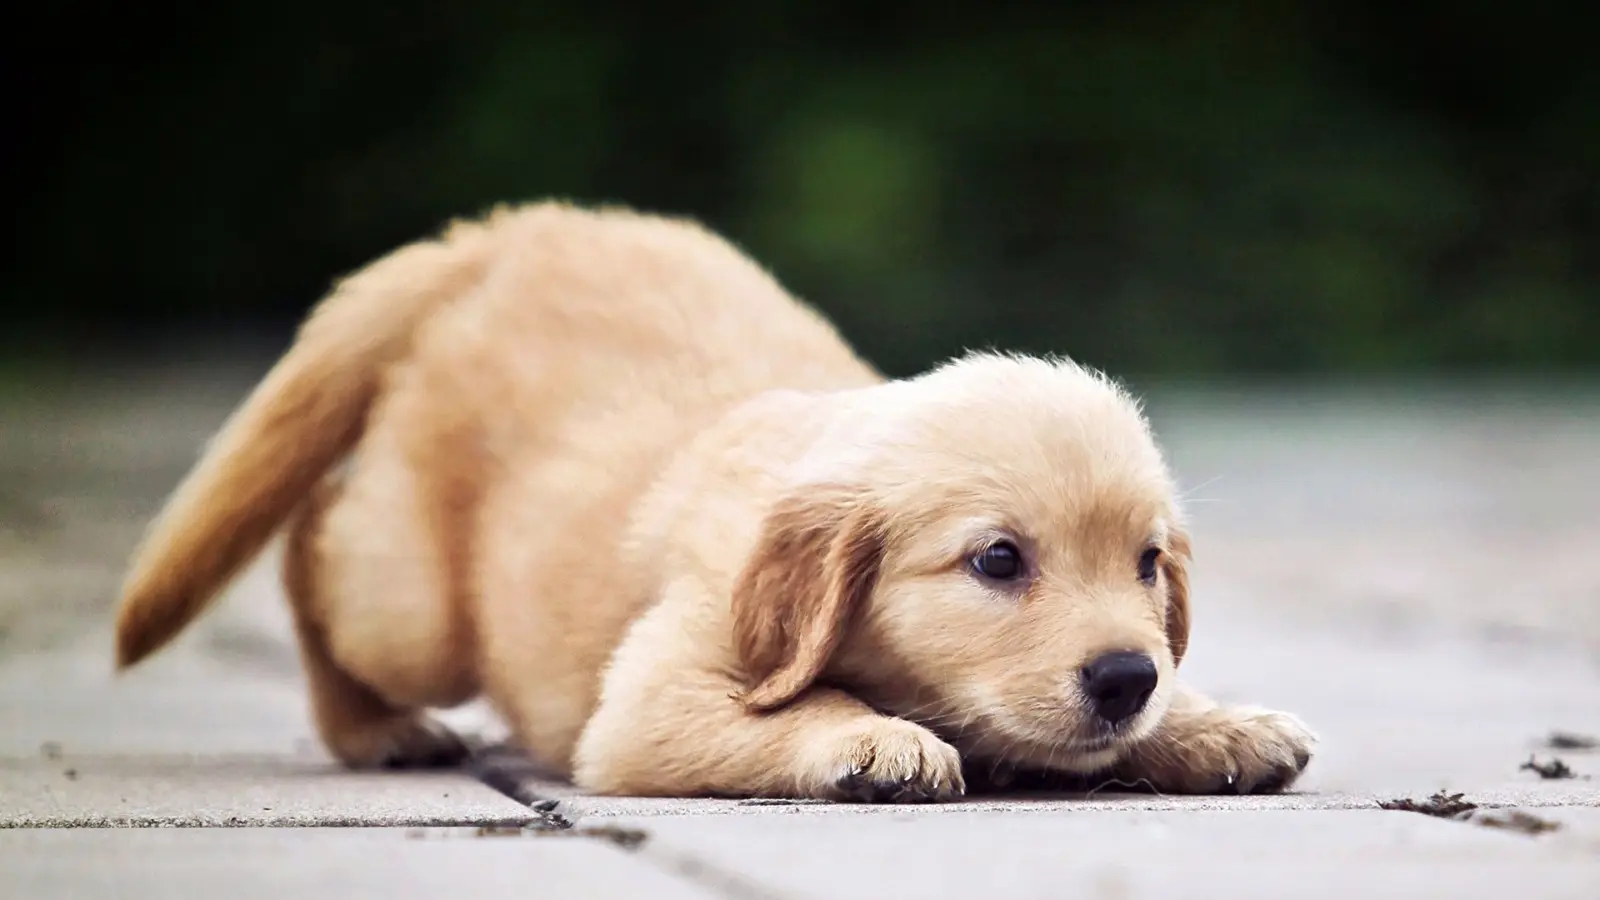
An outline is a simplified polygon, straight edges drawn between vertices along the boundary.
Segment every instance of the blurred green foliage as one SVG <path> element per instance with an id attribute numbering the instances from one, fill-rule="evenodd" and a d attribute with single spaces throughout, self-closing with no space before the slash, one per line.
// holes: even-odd
<path id="1" fill-rule="evenodd" d="M 864 352 L 896 374 L 975 344 L 1063 352 L 1112 369 L 1173 373 L 1571 365 L 1600 363 L 1600 69 L 1576 4 L 1313 2 L 929 4 L 781 0 L 693 5 L 628 2 L 302 2 L 159 5 L 63 1 L 38 11 L 37 34 L 15 30 L 23 124 L 9 175 L 19 224 L 5 284 L 16 333 L 50 337 L 82 331 L 226 324 L 299 316 L 337 274 L 493 202 L 560 196 L 697 215 L 744 246 L 836 319 Z"/>

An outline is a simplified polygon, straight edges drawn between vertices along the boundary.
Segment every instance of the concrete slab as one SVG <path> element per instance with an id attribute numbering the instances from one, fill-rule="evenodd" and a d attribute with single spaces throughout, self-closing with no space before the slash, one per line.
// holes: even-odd
<path id="1" fill-rule="evenodd" d="M 1595 386 L 1481 381 L 1454 385 L 1394 382 L 1358 384 L 1157 385 L 1148 395 L 1150 414 L 1186 493 L 1197 553 L 1197 595 L 1212 605 L 1214 587 L 1227 587 L 1231 603 L 1246 605 L 1304 629 L 1362 620 L 1397 629 L 1570 645 L 1600 655 L 1600 570 L 1587 563 L 1600 532 L 1592 511 L 1600 500 L 1600 398 Z"/>
<path id="2" fill-rule="evenodd" d="M 1540 745 L 1553 729 L 1600 735 L 1600 667 L 1583 652 L 1545 646 L 1509 647 L 1417 632 L 1398 632 L 1359 621 L 1318 629 L 1298 629 L 1231 606 L 1226 595 L 1198 603 L 1184 676 L 1220 699 L 1284 708 L 1301 716 L 1323 738 L 1314 761 L 1299 786 L 1301 790 L 1366 794 L 1438 789 L 1471 790 L 1539 781 L 1536 775 L 1518 769 L 1533 753 L 1548 754 Z M 1576 771 L 1600 779 L 1600 755 L 1566 757 Z"/>
<path id="3" fill-rule="evenodd" d="M 684 900 L 717 896 L 694 883 L 602 841 L 585 838 L 530 838 L 476 837 L 473 831 L 417 836 L 405 829 L 345 829 L 205 829 L 93 830 L 36 829 L 0 831 L 0 871 L 5 871 L 3 895 L 21 898 L 164 898 L 190 896 L 269 900 L 291 898 L 340 900 L 502 896 L 639 897 Z"/>
<path id="4" fill-rule="evenodd" d="M 0 756 L 34 756 L 46 743 L 77 753 L 159 754 L 176 753 L 292 753 L 314 742 L 305 693 L 292 679 L 269 677 L 192 652 L 175 652 L 121 678 L 111 674 L 107 642 L 95 633 L 49 653 L 9 660 L 0 670 Z"/>
<path id="5" fill-rule="evenodd" d="M 537 804 L 540 794 L 548 794 L 549 810 L 572 822 L 679 816 L 886 816 L 898 818 L 988 813 L 1183 811 L 1312 811 L 1377 809 L 1380 803 L 1403 796 L 1422 801 L 1432 792 L 1426 791 L 1397 794 L 1294 794 L 1256 797 L 1178 797 L 1108 793 L 1085 795 L 1025 793 L 970 797 L 947 803 L 908 806 L 842 804 L 817 801 L 736 800 L 604 797 L 580 795 L 564 785 L 525 785 L 529 792 L 518 797 Z M 1557 807 L 1600 807 L 1600 784 L 1570 783 L 1519 785 L 1465 792 L 1465 799 L 1486 808 L 1543 809 Z"/>
<path id="6" fill-rule="evenodd" d="M 112 667 L 111 610 L 76 622 L 76 633 L 45 646 L 0 655 L 0 756 L 30 756 L 46 743 L 76 752 L 126 755 L 323 753 L 313 731 L 289 613 L 278 580 L 279 548 L 274 544 L 203 617 L 164 650 L 127 673 L 116 674 Z M 482 702 L 441 713 L 440 717 L 465 736 L 490 742 L 504 736 L 505 729 Z M 36 599 L 47 608 L 56 598 L 46 595 Z"/>
<path id="7" fill-rule="evenodd" d="M 1475 824 L 1505 828 L 1514 833 L 1529 833 L 1529 822 L 1537 829 L 1557 826 L 1549 831 L 1535 831 L 1540 840 L 1577 852 L 1586 853 L 1600 857 L 1600 808 L 1590 806 L 1557 808 L 1517 808 L 1474 811 L 1470 818 Z M 1532 818 L 1518 820 L 1518 814 Z"/>
<path id="8" fill-rule="evenodd" d="M 666 864 L 689 864 L 756 882 L 776 896 L 828 898 L 964 898 L 999 895 L 1012 900 L 1074 896 L 1114 898 L 1226 897 L 1230 900 L 1279 900 L 1284 897 L 1337 898 L 1589 898 L 1600 881 L 1600 856 L 1584 837 L 1556 833 L 1535 837 L 1409 813 L 1379 811 L 1119 813 L 1007 812 L 927 817 L 658 818 L 627 823 L 649 831 L 639 854 Z"/>
<path id="9" fill-rule="evenodd" d="M 538 814 L 462 772 L 349 772 L 320 761 L 270 757 L 170 757 L 138 758 L 65 755 L 57 759 L 0 759 L 0 827 L 209 826 L 388 826 L 520 823 L 538 820 Z"/>
<path id="10" fill-rule="evenodd" d="M 209 436 L 250 387 L 242 372 L 214 366 L 199 370 L 183 365 L 165 372 L 76 372 L 70 379 L 0 398 L 0 658 L 41 651 L 77 637 L 107 618 L 129 555 L 165 496 L 174 488 Z"/>
<path id="11" fill-rule="evenodd" d="M 217 606 L 165 650 L 128 672 L 119 675 L 113 670 L 112 593 L 102 598 L 97 614 L 77 617 L 75 634 L 48 644 L 10 648 L 0 663 L 0 756 L 33 755 L 41 744 L 52 743 L 78 752 L 132 754 L 193 753 L 289 753 L 313 737 L 287 610 L 276 585 L 276 554 L 268 554 L 244 574 Z M 55 605 L 74 606 L 69 599 L 45 593 L 32 599 L 42 617 Z"/>

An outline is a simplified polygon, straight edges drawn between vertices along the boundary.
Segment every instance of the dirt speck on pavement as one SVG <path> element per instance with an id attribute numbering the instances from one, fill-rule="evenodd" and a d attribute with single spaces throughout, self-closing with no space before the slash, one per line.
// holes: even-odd
<path id="1" fill-rule="evenodd" d="M 525 832 L 521 825 L 486 825 L 476 828 L 474 833 L 476 837 L 513 837 L 520 836 Z"/>
<path id="2" fill-rule="evenodd" d="M 1546 746 L 1550 749 L 1582 751 L 1600 749 L 1600 738 L 1568 732 L 1552 731 L 1546 740 Z"/>
<path id="3" fill-rule="evenodd" d="M 636 849 L 648 839 L 648 833 L 642 830 L 611 826 L 578 827 L 565 831 L 543 831 L 538 834 L 545 836 L 563 834 L 573 834 L 601 839 L 621 848 L 629 850 Z"/>
<path id="4" fill-rule="evenodd" d="M 1519 771 L 1533 771 L 1542 779 L 1548 780 L 1577 778 L 1576 773 L 1560 758 L 1552 757 L 1546 762 L 1539 762 L 1535 756 L 1530 756 L 1528 760 L 1519 766 Z"/>
<path id="5" fill-rule="evenodd" d="M 1381 808 L 1386 810 L 1409 811 L 1441 818 L 1458 819 L 1478 809 L 1478 805 L 1464 800 L 1462 793 L 1448 794 L 1440 790 L 1425 800 L 1420 801 L 1408 798 L 1400 798 L 1380 803 Z"/>
<path id="6" fill-rule="evenodd" d="M 551 828 L 535 824 L 531 825 L 488 825 L 478 827 L 473 834 L 478 837 L 579 837 L 600 839 L 626 850 L 635 849 L 647 840 L 649 834 L 642 830 L 610 826 Z"/>
<path id="7" fill-rule="evenodd" d="M 1557 830 L 1562 827 L 1560 823 L 1546 819 L 1518 810 L 1474 816 L 1471 820 L 1485 827 L 1504 829 L 1531 835 L 1536 835 Z"/>

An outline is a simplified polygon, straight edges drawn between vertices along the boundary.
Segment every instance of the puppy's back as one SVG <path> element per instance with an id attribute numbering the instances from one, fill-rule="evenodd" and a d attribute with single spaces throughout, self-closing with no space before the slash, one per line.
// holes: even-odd
<path id="1" fill-rule="evenodd" d="M 507 250 L 484 286 L 482 301 L 460 309 L 462 318 L 476 318 L 478 330 L 516 344 L 493 353 L 549 368 L 554 359 L 572 376 L 565 387 L 591 402 L 631 381 L 646 381 L 652 393 L 688 396 L 702 391 L 741 397 L 771 388 L 830 389 L 873 381 L 879 377 L 850 348 L 826 319 L 791 294 L 737 246 L 692 220 L 636 213 L 622 208 L 583 209 L 545 203 L 524 209 L 504 229 Z M 669 384 L 649 380 L 669 374 L 687 379 Z"/>

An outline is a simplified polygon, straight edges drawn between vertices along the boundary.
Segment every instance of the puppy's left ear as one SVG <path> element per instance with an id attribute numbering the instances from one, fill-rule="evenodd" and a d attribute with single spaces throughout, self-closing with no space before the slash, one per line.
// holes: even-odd
<path id="1" fill-rule="evenodd" d="M 747 690 L 737 698 L 754 711 L 772 710 L 793 700 L 822 674 L 855 616 L 875 587 L 884 544 L 883 519 L 877 507 L 856 491 L 840 487 L 824 487 L 798 492 L 780 500 L 769 514 L 749 560 L 734 585 L 732 600 L 734 643 L 747 679 Z"/>
<path id="2" fill-rule="evenodd" d="M 1168 602 L 1166 614 L 1166 633 L 1175 667 L 1181 662 L 1188 645 L 1190 629 L 1189 583 L 1188 566 L 1192 559 L 1192 545 L 1188 533 L 1180 528 L 1174 528 L 1168 536 L 1168 551 L 1160 556 L 1168 592 Z"/>

